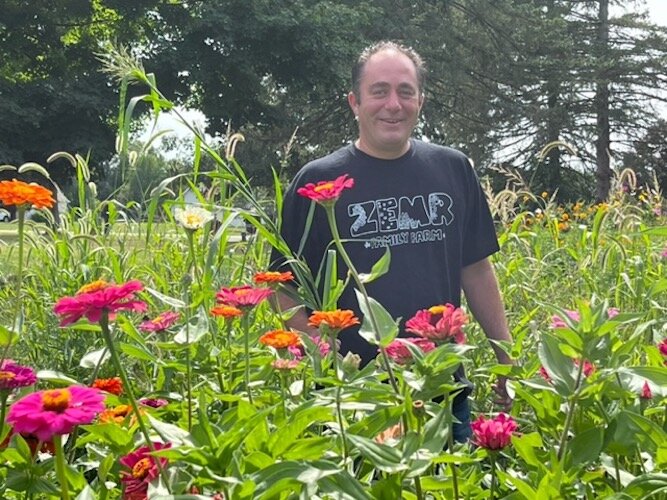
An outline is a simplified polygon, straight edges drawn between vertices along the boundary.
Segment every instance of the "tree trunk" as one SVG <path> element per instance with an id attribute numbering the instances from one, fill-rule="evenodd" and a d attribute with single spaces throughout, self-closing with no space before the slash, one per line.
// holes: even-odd
<path id="1" fill-rule="evenodd" d="M 610 166 L 610 134 L 609 111 L 609 83 L 604 59 L 604 55 L 608 49 L 609 39 L 609 0 L 600 0 L 599 4 L 598 21 L 598 73 L 596 81 L 596 88 L 595 101 L 597 120 L 596 129 L 597 133 L 596 148 L 596 201 L 605 201 L 608 197 L 611 183 L 612 173 Z"/>

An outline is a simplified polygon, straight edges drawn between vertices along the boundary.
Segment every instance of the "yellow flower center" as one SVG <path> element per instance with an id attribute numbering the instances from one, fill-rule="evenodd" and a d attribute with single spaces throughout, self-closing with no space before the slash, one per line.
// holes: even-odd
<path id="1" fill-rule="evenodd" d="M 104 280 L 99 279 L 83 286 L 77 291 L 76 295 L 87 293 L 95 292 L 101 290 L 102 290 L 108 286 L 108 283 Z"/>
<path id="2" fill-rule="evenodd" d="M 152 461 L 148 458 L 143 458 L 136 463 L 132 469 L 132 474 L 133 478 L 138 479 L 143 479 L 147 476 L 149 472 L 152 467 Z"/>
<path id="3" fill-rule="evenodd" d="M 6 371 L 0 371 L 0 381 L 12 380 L 13 379 L 16 377 L 16 374 L 12 372 Z"/>
<path id="4" fill-rule="evenodd" d="M 444 305 L 436 305 L 438 306 L 433 306 L 427 310 L 433 315 L 440 314 L 441 314 L 445 312 L 446 308 Z"/>
<path id="5" fill-rule="evenodd" d="M 331 189 L 335 186 L 333 182 L 327 182 L 322 184 L 321 184 L 313 188 L 314 191 L 318 193 L 322 191 Z"/>
<path id="6" fill-rule="evenodd" d="M 70 392 L 66 389 L 57 389 L 53 390 L 47 390 L 42 395 L 42 407 L 44 411 L 62 412 L 69 407 L 71 396 Z"/>
<path id="7" fill-rule="evenodd" d="M 196 226 L 202 224 L 203 220 L 203 219 L 199 214 L 191 213 L 186 213 L 185 216 L 185 220 L 187 225 Z"/>

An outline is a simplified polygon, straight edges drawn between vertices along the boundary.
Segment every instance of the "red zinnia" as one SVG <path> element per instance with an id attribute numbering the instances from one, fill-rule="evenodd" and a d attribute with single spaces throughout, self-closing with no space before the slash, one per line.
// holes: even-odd
<path id="1" fill-rule="evenodd" d="M 68 434 L 78 425 L 91 423 L 97 414 L 104 410 L 104 397 L 99 390 L 80 386 L 71 386 L 64 389 L 45 390 L 32 393 L 12 404 L 7 415 L 7 422 L 11 424 L 16 432 L 23 434 L 32 434 L 42 441 L 50 441 L 54 435 Z"/>
<path id="2" fill-rule="evenodd" d="M 0 364 L 0 391 L 9 391 L 16 388 L 34 385 L 37 381 L 36 375 L 33 369 L 29 367 L 16 364 L 13 360 L 7 359 Z"/>
<path id="3" fill-rule="evenodd" d="M 55 447 L 52 441 L 43 442 L 34 436 L 29 434 L 20 434 L 21 436 L 29 447 L 32 455 L 34 457 L 38 451 L 42 453 L 48 453 L 55 456 Z M 12 437 L 15 433 L 12 429 L 5 439 L 0 445 L 0 450 L 5 449 L 9 444 Z"/>
<path id="4" fill-rule="evenodd" d="M 114 377 L 106 379 L 97 379 L 93 382 L 92 387 L 98 389 L 108 392 L 117 396 L 121 395 L 123 391 L 123 385 L 122 381 L 120 377 Z"/>
<path id="5" fill-rule="evenodd" d="M 246 284 L 245 286 L 228 288 L 222 288 L 216 295 L 217 301 L 222 304 L 242 308 L 249 308 L 255 306 L 273 294 L 273 291 L 269 288 L 255 288 Z"/>
<path id="6" fill-rule="evenodd" d="M 142 290 L 143 286 L 139 281 L 133 280 L 121 285 L 107 284 L 102 279 L 81 288 L 74 296 L 61 298 L 54 307 L 54 312 L 61 317 L 60 326 L 65 326 L 73 323 L 85 316 L 90 323 L 98 323 L 104 311 L 108 311 L 110 320 L 115 317 L 115 312 L 122 310 L 128 310 L 138 312 L 144 312 L 148 309 L 146 303 L 135 299 L 135 293 Z"/>
<path id="7" fill-rule="evenodd" d="M 121 470 L 121 480 L 124 484 L 124 498 L 146 498 L 149 484 L 158 477 L 159 473 L 158 462 L 163 469 L 169 461 L 165 458 L 152 457 L 149 446 L 143 446 L 119 459 L 120 464 L 130 470 Z M 156 451 L 163 449 L 170 448 L 172 444 L 165 444 L 154 442 L 153 446 Z"/>
<path id="8" fill-rule="evenodd" d="M 344 174 L 332 181 L 321 181 L 316 184 L 308 183 L 297 190 L 297 194 L 307 198 L 318 203 L 333 203 L 339 198 L 343 190 L 354 186 L 354 178 L 348 178 L 348 174 Z"/>
<path id="9" fill-rule="evenodd" d="M 424 338 L 434 341 L 442 341 L 450 339 L 454 339 L 456 343 L 461 344 L 465 342 L 465 336 L 463 330 L 463 326 L 467 323 L 468 319 L 464 310 L 449 303 L 448 304 L 432 307 L 427 310 L 421 310 L 416 313 L 414 317 L 405 322 L 406 331 L 416 334 Z"/>
<path id="10" fill-rule="evenodd" d="M 667 357 L 667 338 L 664 338 L 658 346 L 658 348 L 663 357 Z"/>
<path id="11" fill-rule="evenodd" d="M 475 421 L 471 423 L 471 427 L 474 438 L 473 440 L 476 445 L 489 450 L 499 450 L 505 447 L 510 443 L 512 434 L 518 427 L 515 421 L 504 413 L 501 413 L 493 418 L 487 419 L 482 415 Z"/>
<path id="12" fill-rule="evenodd" d="M 389 344 L 386 349 L 387 355 L 395 362 L 400 365 L 405 365 L 411 362 L 413 359 L 412 353 L 406 344 L 410 343 L 420 348 L 425 354 L 436 348 L 436 344 L 425 338 L 406 338 L 404 339 L 396 339 Z"/>
<path id="13" fill-rule="evenodd" d="M 153 319 L 144 321 L 139 325 L 139 329 L 144 332 L 160 332 L 165 330 L 172 326 L 180 317 L 179 312 L 167 311 L 162 313 Z"/>
<path id="14" fill-rule="evenodd" d="M 652 392 L 648 383 L 648 382 L 645 381 L 640 394 L 640 398 L 642 399 L 649 400 L 653 398 Z"/>
<path id="15" fill-rule="evenodd" d="M 37 209 L 54 207 L 55 201 L 50 190 L 36 183 L 27 183 L 15 179 L 10 181 L 0 181 L 0 203 L 9 206 L 25 206 L 30 205 Z"/>

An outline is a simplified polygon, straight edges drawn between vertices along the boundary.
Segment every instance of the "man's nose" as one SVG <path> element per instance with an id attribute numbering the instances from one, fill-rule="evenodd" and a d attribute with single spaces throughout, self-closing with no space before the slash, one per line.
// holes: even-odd
<path id="1" fill-rule="evenodd" d="M 398 110 L 402 107 L 401 106 L 400 100 L 398 95 L 397 92 L 392 90 L 387 97 L 387 99 L 385 103 L 385 107 L 390 110 Z"/>

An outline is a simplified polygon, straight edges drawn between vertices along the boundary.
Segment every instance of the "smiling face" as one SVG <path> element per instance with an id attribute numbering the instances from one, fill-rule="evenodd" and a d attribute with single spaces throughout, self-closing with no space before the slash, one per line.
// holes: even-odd
<path id="1" fill-rule="evenodd" d="M 362 70 L 358 94 L 351 92 L 348 96 L 348 102 L 358 119 L 359 137 L 356 144 L 359 149 L 375 158 L 388 159 L 398 158 L 409 150 L 409 139 L 416 125 L 419 112 L 423 103 L 423 97 L 419 88 L 417 73 L 414 63 L 407 56 L 396 50 L 388 49 L 376 53 L 369 58 Z"/>

